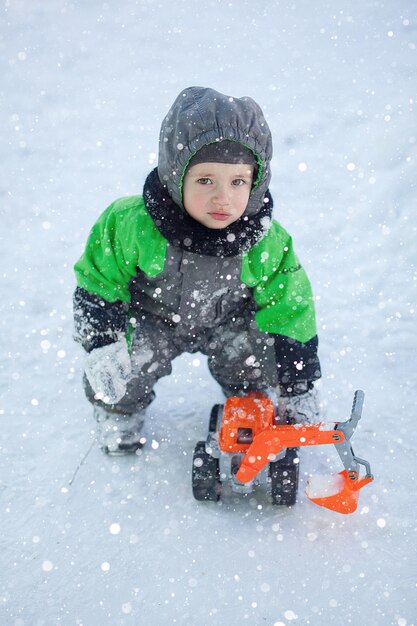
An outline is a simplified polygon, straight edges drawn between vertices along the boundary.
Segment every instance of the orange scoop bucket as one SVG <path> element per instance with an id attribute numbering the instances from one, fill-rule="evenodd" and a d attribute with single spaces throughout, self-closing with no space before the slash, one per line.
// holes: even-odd
<path id="1" fill-rule="evenodd" d="M 307 496 L 313 503 L 336 512 L 344 514 L 349 514 L 355 512 L 357 508 L 359 496 L 359 490 L 364 486 L 373 480 L 372 476 L 366 476 L 360 480 L 356 472 L 348 472 L 344 470 L 336 474 L 334 474 L 328 477 L 314 476 L 308 481 L 305 492 Z"/>

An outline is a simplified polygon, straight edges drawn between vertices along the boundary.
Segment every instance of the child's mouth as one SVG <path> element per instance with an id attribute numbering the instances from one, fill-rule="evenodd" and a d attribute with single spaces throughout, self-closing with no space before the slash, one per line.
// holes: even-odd
<path id="1" fill-rule="evenodd" d="M 220 221 L 225 221 L 230 218 L 230 214 L 228 213 L 214 212 L 210 212 L 209 215 L 214 219 Z"/>

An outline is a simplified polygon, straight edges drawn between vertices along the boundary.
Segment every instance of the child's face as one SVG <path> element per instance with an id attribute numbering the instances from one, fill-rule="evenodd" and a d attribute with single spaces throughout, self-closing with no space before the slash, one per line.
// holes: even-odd
<path id="1" fill-rule="evenodd" d="M 210 162 L 197 164 L 189 168 L 185 176 L 183 188 L 183 203 L 187 213 L 197 221 L 208 228 L 215 229 L 221 229 L 225 228 L 240 218 L 246 209 L 252 185 L 254 167 L 246 164 L 227 164 Z"/>

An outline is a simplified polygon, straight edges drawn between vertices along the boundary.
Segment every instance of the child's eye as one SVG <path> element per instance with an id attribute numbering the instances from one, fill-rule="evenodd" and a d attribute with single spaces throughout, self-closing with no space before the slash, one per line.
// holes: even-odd
<path id="1" fill-rule="evenodd" d="M 245 179 L 241 179 L 237 178 L 239 179 L 235 179 L 232 181 L 232 185 L 237 186 L 241 186 L 247 184 Z"/>
<path id="2" fill-rule="evenodd" d="M 208 185 L 211 184 L 212 180 L 206 177 L 204 177 L 199 179 L 198 178 L 197 183 L 204 185 Z"/>

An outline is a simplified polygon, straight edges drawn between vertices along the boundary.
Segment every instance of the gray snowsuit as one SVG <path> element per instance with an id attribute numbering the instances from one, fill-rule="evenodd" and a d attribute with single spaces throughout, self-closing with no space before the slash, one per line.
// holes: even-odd
<path id="1" fill-rule="evenodd" d="M 270 131 L 257 104 L 249 98 L 233 99 L 212 90 L 195 87 L 184 90 L 173 105 L 161 126 L 158 168 L 149 174 L 142 195 L 119 199 L 105 211 L 92 229 L 84 254 L 75 266 L 78 285 L 74 297 L 75 337 L 88 351 L 115 341 L 122 332 L 129 338 L 131 348 L 132 376 L 123 399 L 111 408 L 115 413 L 130 414 L 146 406 L 153 398 L 153 388 L 158 379 L 170 373 L 172 360 L 183 352 L 200 352 L 207 356 L 210 372 L 228 395 L 249 390 L 259 390 L 278 384 L 288 386 L 298 380 L 312 381 L 320 376 L 313 302 L 309 282 L 293 250 L 290 236 L 276 221 L 271 221 L 272 199 L 268 191 L 272 145 Z M 204 145 L 221 140 L 238 141 L 254 152 L 258 165 L 257 177 L 244 215 L 225 229 L 208 229 L 191 218 L 182 206 L 183 179 L 192 156 Z M 86 396 L 97 405 L 91 388 L 85 379 Z"/>

